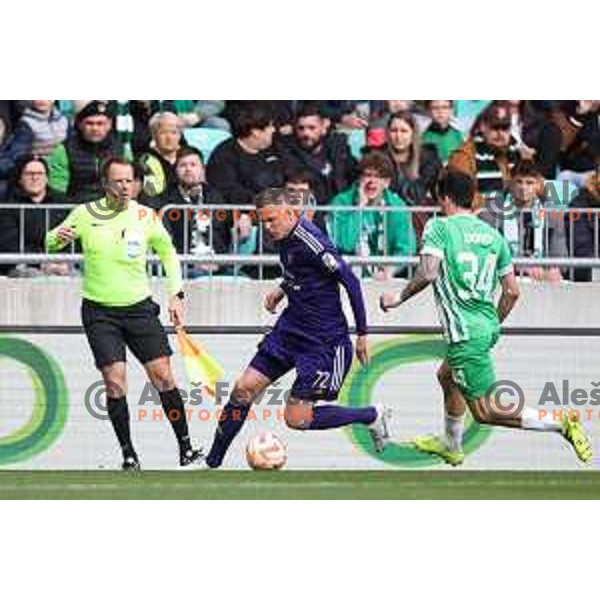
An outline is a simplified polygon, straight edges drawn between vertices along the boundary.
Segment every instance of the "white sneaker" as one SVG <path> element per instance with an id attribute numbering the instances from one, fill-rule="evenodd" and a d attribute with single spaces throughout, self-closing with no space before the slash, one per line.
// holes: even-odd
<path id="1" fill-rule="evenodd" d="M 377 417 L 375 421 L 367 427 L 371 435 L 376 452 L 381 453 L 389 442 L 390 440 L 389 424 L 392 414 L 391 408 L 383 405 L 376 405 Z"/>

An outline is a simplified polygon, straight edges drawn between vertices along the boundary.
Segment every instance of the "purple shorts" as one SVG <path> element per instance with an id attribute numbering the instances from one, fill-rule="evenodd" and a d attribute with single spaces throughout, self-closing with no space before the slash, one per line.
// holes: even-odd
<path id="1" fill-rule="evenodd" d="M 300 339 L 295 336 L 276 331 L 272 331 L 264 337 L 258 346 L 258 350 L 249 365 L 257 370 L 274 382 L 291 370 L 296 368 L 297 376 L 292 386 L 291 394 L 293 398 L 312 401 L 337 399 L 340 390 L 352 363 L 353 349 L 352 342 L 348 336 L 344 336 L 336 344 L 326 345 Z"/>

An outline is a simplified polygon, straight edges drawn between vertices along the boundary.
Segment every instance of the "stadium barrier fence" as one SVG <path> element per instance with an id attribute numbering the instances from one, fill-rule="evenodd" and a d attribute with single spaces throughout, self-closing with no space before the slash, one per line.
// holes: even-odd
<path id="1" fill-rule="evenodd" d="M 544 248 L 549 248 L 549 235 L 559 220 L 564 226 L 553 231 L 559 242 L 553 245 L 563 249 L 553 256 L 537 253 L 532 256 L 524 256 L 526 240 L 525 229 L 525 219 L 535 217 L 535 211 L 526 209 L 519 212 L 518 240 L 512 244 L 516 265 L 523 268 L 536 267 L 558 267 L 573 277 L 573 268 L 600 269 L 599 224 L 600 208 L 578 209 L 571 208 L 541 209 L 546 215 L 541 221 L 541 236 Z M 184 278 L 197 276 L 189 267 L 195 265 L 228 265 L 234 268 L 229 274 L 240 275 L 243 266 L 258 266 L 258 279 L 264 278 L 264 267 L 278 265 L 277 256 L 265 252 L 263 225 L 257 220 L 249 239 L 241 241 L 237 227 L 232 227 L 232 246 L 230 254 L 192 253 L 189 222 L 194 219 L 207 225 L 208 249 L 214 246 L 214 220 L 239 219 L 242 214 L 253 213 L 253 208 L 246 205 L 184 205 L 170 204 L 162 208 L 155 218 L 178 220 L 183 219 L 183 252 L 180 256 L 184 266 Z M 381 251 L 376 255 L 358 255 L 346 256 L 349 262 L 360 269 L 362 276 L 371 274 L 363 269 L 387 267 L 408 267 L 410 275 L 418 259 L 414 256 L 391 256 L 387 254 L 387 220 L 390 213 L 410 214 L 412 219 L 419 215 L 434 217 L 439 213 L 439 208 L 426 206 L 388 207 L 367 206 L 363 207 L 311 206 L 308 211 L 315 214 L 323 213 L 326 219 L 329 214 L 354 212 L 360 214 L 359 228 L 362 228 L 362 220 L 366 214 L 375 212 L 381 215 L 379 243 Z M 50 211 L 65 211 L 73 208 L 72 204 L 40 205 L 0 204 L 0 211 L 19 210 L 19 252 L 0 253 L 0 264 L 43 263 L 54 262 L 79 263 L 83 259 L 75 251 L 75 244 L 71 244 L 69 252 L 57 254 L 29 253 L 25 251 L 25 211 L 40 210 L 45 212 L 44 218 L 46 232 L 50 227 Z M 587 257 L 574 257 L 574 224 L 581 219 L 586 219 L 594 225 L 593 253 Z M 140 210 L 145 214 L 153 209 L 140 205 Z M 212 272 L 206 272 L 204 276 L 212 276 Z M 567 235 L 564 223 L 569 230 Z"/>

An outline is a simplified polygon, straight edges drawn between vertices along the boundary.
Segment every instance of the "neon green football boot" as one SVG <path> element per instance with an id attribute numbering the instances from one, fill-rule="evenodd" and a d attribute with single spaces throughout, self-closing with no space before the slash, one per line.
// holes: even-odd
<path id="1" fill-rule="evenodd" d="M 448 464 L 455 467 L 460 465 L 464 462 L 465 456 L 464 452 L 461 451 L 453 452 L 448 449 L 443 439 L 436 435 L 420 436 L 414 440 L 414 446 L 419 450 L 426 453 L 435 455 L 440 457 Z"/>
<path id="2" fill-rule="evenodd" d="M 591 441 L 579 419 L 569 414 L 564 417 L 562 424 L 562 434 L 566 441 L 572 446 L 576 453 L 579 460 L 586 464 L 591 463 L 593 456 L 593 450 Z"/>

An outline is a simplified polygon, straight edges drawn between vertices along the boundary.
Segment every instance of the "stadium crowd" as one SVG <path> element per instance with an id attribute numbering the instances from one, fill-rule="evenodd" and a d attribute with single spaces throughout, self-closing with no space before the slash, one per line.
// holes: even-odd
<path id="1" fill-rule="evenodd" d="M 600 101 L 162 101 L 0 101 L 0 253 L 44 252 L 44 232 L 64 218 L 65 210 L 37 211 L 2 208 L 2 204 L 30 205 L 81 204 L 104 196 L 99 167 L 106 158 L 117 155 L 134 159 L 139 202 L 157 211 L 172 204 L 192 206 L 251 205 L 255 196 L 267 187 L 283 187 L 331 210 L 317 211 L 314 217 L 344 255 L 375 256 L 414 256 L 425 223 L 435 209 L 436 182 L 445 166 L 468 174 L 476 180 L 479 216 L 502 231 L 517 255 L 540 257 L 598 257 L 599 235 L 597 213 L 583 214 L 584 210 L 600 208 Z M 165 220 L 179 252 L 197 255 L 274 252 L 274 245 L 262 234 L 248 211 L 230 211 L 221 219 L 203 219 L 198 211 L 189 219 Z M 0 265 L 0 275 L 68 274 L 68 266 L 52 263 L 39 268 L 25 265 Z M 562 270 L 537 268 L 526 272 L 535 279 L 554 280 L 567 276 L 583 282 L 592 279 L 591 269 Z M 406 268 L 364 268 L 363 275 L 382 279 L 405 275 Z M 197 262 L 186 272 L 189 277 L 230 270 Z M 374 207 L 423 207 L 416 210 L 360 210 Z M 518 218 L 513 218 L 507 207 L 516 207 Z M 246 273 L 255 277 L 257 268 L 247 268 Z M 356 211 L 333 209 L 356 206 Z M 577 219 L 566 209 L 577 209 Z"/>

